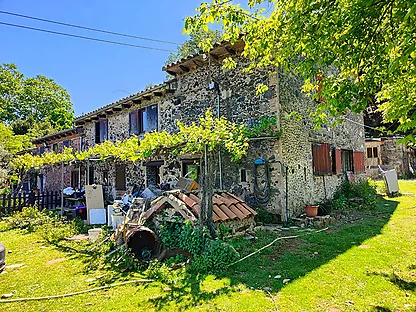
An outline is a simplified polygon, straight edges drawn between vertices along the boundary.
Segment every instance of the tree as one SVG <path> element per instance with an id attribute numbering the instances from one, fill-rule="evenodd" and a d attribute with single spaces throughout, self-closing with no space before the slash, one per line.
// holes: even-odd
<path id="1" fill-rule="evenodd" d="M 59 131 L 72 126 L 74 114 L 70 97 L 66 90 L 64 89 L 51 79 L 40 75 L 33 77 L 25 78 L 23 74 L 19 72 L 16 65 L 12 64 L 3 64 L 0 68 L 0 121 L 8 125 L 12 125 L 17 134 L 26 134 L 34 124 L 41 122 L 48 122 L 51 124 L 53 131 Z"/>
<path id="2" fill-rule="evenodd" d="M 246 42 L 242 55 L 252 60 L 246 71 L 259 67 L 282 67 L 287 70 L 291 70 L 304 78 L 304 91 L 317 100 L 317 108 L 312 114 L 317 127 L 349 111 L 359 113 L 369 104 L 377 105 L 386 123 L 398 121 L 397 131 L 408 134 L 405 140 L 415 142 L 416 122 L 416 3 L 412 0 L 395 1 L 391 0 L 319 0 L 315 1 L 303 0 L 248 0 L 250 10 L 246 10 L 226 0 L 214 0 L 211 4 L 202 3 L 195 16 L 186 18 L 184 31 L 191 35 L 207 28 L 209 24 L 221 23 L 224 39 L 233 42 L 241 38 Z M 275 9 L 269 14 L 256 6 L 266 2 L 272 3 Z M 224 60 L 224 67 L 232 67 L 236 64 L 230 57 Z M 210 47 L 210 42 L 201 42 L 201 46 L 207 51 Z"/>
<path id="3" fill-rule="evenodd" d="M 201 52 L 201 45 L 200 47 L 201 42 L 206 42 L 204 43 L 211 46 L 215 43 L 221 41 L 221 32 L 218 30 L 203 29 L 193 32 L 190 36 L 190 38 L 181 45 L 177 47 L 177 52 L 171 52 L 166 61 L 165 64 L 170 64 L 188 56 L 198 54 Z"/>
<path id="4" fill-rule="evenodd" d="M 15 135 L 12 129 L 4 124 L 0 122 L 0 194 L 4 192 L 7 188 L 10 178 L 12 178 L 12 174 L 11 161 L 13 157 L 18 151 L 22 150 L 27 142 L 26 136 L 19 135 Z"/>

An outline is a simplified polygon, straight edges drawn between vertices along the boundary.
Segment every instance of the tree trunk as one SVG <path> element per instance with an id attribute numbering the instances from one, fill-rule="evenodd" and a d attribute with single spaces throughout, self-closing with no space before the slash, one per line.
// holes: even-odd
<path id="1" fill-rule="evenodd" d="M 212 203 L 213 189 L 214 173 L 213 166 L 215 152 L 209 151 L 206 145 L 205 148 L 201 163 L 201 186 L 202 198 L 200 206 L 199 225 L 201 230 L 206 226 L 209 230 L 212 237 L 216 239 L 217 235 L 216 230 L 213 221 L 213 201 Z"/>

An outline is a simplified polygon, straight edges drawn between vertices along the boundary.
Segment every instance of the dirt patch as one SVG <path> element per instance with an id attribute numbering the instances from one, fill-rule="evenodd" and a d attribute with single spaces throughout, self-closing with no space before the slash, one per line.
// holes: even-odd
<path id="1" fill-rule="evenodd" d="M 75 235 L 71 237 L 67 238 L 67 240 L 72 241 L 80 241 L 87 240 L 89 239 L 89 235 L 87 234 L 78 234 L 76 235 Z"/>
<path id="2" fill-rule="evenodd" d="M 275 260 L 278 257 L 291 252 L 295 252 L 299 250 L 299 246 L 307 244 L 301 239 L 299 238 L 294 238 L 292 239 L 281 240 L 278 245 L 277 243 L 274 247 L 274 248 L 273 252 L 269 255 L 268 256 L 271 260 Z"/>
<path id="3" fill-rule="evenodd" d="M 47 265 L 51 265 L 62 262 L 67 260 L 67 258 L 56 258 L 58 259 L 53 259 L 46 262 Z"/>

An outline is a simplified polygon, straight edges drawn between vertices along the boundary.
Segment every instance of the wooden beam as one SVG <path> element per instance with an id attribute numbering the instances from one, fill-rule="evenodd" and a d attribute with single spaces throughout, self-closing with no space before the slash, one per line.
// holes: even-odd
<path id="1" fill-rule="evenodd" d="M 183 66 L 185 65 L 179 65 L 179 67 L 182 71 L 187 72 L 191 71 L 190 70 L 189 67 Z"/>
<path id="2" fill-rule="evenodd" d="M 75 123 L 77 127 L 79 124 L 81 126 L 85 124 L 85 120 L 81 121 L 78 121 Z"/>
<path id="3" fill-rule="evenodd" d="M 234 55 L 236 54 L 236 50 L 232 49 L 234 48 L 229 47 L 225 47 L 226 51 L 231 54 Z"/>
<path id="4" fill-rule="evenodd" d="M 175 77 L 176 77 L 177 73 L 173 71 L 169 70 L 166 70 L 167 73 Z"/>
<path id="5" fill-rule="evenodd" d="M 121 107 L 114 107 L 111 109 L 115 112 L 118 112 L 122 110 Z"/>
<path id="6" fill-rule="evenodd" d="M 163 94 L 162 92 L 154 92 L 154 94 L 153 92 L 154 96 L 160 97 L 164 95 Z"/>
<path id="7" fill-rule="evenodd" d="M 95 121 L 99 120 L 99 117 L 98 116 L 93 116 L 95 117 L 91 117 L 92 122 L 93 121 Z"/>
<path id="8" fill-rule="evenodd" d="M 219 60 L 219 56 L 218 55 L 210 54 L 212 53 L 208 54 L 211 55 L 209 56 L 218 61 Z"/>
<path id="9" fill-rule="evenodd" d="M 133 100 L 131 101 L 135 104 L 140 104 L 143 102 L 140 100 Z"/>
<path id="10" fill-rule="evenodd" d="M 151 100 L 151 96 L 143 96 L 143 99 L 148 101 Z"/>
<path id="11" fill-rule="evenodd" d="M 129 108 L 133 105 L 130 103 L 125 103 L 121 105 L 123 106 L 121 107 L 125 108 Z"/>
<path id="12" fill-rule="evenodd" d="M 99 119 L 103 119 L 107 118 L 106 114 L 99 114 L 98 117 Z"/>
<path id="13" fill-rule="evenodd" d="M 112 110 L 108 110 L 104 112 L 108 115 L 112 115 L 114 112 Z"/>

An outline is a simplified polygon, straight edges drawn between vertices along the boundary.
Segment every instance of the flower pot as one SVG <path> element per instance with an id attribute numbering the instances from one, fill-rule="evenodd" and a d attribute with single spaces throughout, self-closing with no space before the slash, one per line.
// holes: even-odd
<path id="1" fill-rule="evenodd" d="M 318 212 L 318 207 L 320 206 L 316 205 L 305 205 L 305 210 L 307 217 L 313 217 L 317 216 Z"/>

